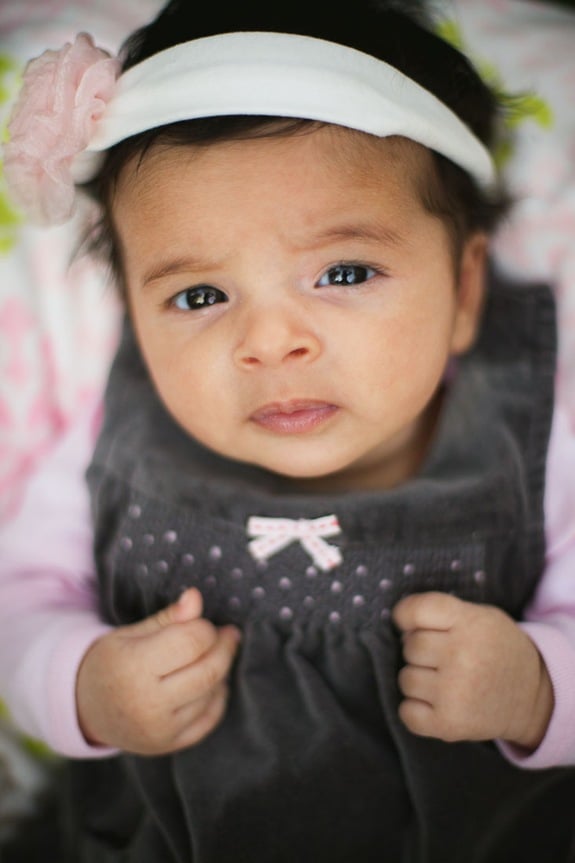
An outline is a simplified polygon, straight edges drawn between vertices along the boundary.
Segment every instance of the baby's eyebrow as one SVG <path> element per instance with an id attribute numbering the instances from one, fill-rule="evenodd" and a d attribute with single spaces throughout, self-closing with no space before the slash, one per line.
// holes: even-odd
<path id="1" fill-rule="evenodd" d="M 182 256 L 156 262 L 144 273 L 142 280 L 142 286 L 145 287 L 152 283 L 168 276 L 180 274 L 185 272 L 190 273 L 205 268 L 206 264 L 197 258 L 189 256 Z"/>
<path id="2" fill-rule="evenodd" d="M 354 223 L 331 226 L 313 236 L 313 246 L 339 241 L 354 240 L 364 240 L 396 246 L 406 243 L 406 238 L 399 232 L 386 225 L 371 222 L 366 224 L 362 223 Z"/>

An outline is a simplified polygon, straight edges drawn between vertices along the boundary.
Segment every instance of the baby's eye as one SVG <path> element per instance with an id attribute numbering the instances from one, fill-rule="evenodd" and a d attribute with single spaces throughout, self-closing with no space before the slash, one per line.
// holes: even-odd
<path id="1" fill-rule="evenodd" d="M 226 294 L 219 289 L 209 285 L 199 285 L 180 292 L 172 299 L 172 303 L 178 310 L 187 311 L 201 309 L 220 303 L 228 302 L 228 298 Z"/>
<path id="2" fill-rule="evenodd" d="M 351 286 L 363 283 L 377 275 L 377 271 L 370 266 L 359 264 L 338 264 L 327 270 L 318 281 L 317 285 L 321 287 L 330 285 L 339 286 Z"/>

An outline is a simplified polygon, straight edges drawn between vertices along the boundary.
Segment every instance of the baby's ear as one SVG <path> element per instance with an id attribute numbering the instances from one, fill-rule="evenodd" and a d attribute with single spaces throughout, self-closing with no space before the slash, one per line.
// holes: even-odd
<path id="1" fill-rule="evenodd" d="M 484 232 L 475 232 L 465 242 L 461 253 L 456 300 L 456 308 L 452 335 L 451 350 L 452 354 L 461 354 L 467 351 L 473 344 L 481 321 L 485 291 L 486 264 L 489 239 Z"/>

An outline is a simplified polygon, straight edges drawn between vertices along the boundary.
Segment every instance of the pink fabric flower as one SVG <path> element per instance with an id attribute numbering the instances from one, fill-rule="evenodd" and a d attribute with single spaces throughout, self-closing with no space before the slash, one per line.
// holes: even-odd
<path id="1" fill-rule="evenodd" d="M 83 33 L 77 36 L 73 44 L 68 43 L 59 51 L 49 50 L 27 64 L 24 74 L 23 87 L 14 106 L 8 127 L 9 140 L 4 149 L 4 172 L 13 201 L 33 223 L 44 225 L 64 223 L 72 215 L 75 195 L 72 167 L 73 158 L 86 148 L 91 138 L 95 124 L 102 114 L 113 93 L 120 68 L 118 60 L 95 46 L 92 37 Z"/>

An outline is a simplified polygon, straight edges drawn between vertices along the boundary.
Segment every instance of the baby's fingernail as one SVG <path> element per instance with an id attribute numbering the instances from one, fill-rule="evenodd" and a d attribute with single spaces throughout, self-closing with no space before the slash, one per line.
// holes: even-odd
<path id="1" fill-rule="evenodd" d="M 191 613 L 195 613 L 194 608 L 194 603 L 197 603 L 196 590 L 195 588 L 185 588 L 182 592 L 174 604 L 177 617 L 179 620 L 181 614 L 184 619 Z"/>
<path id="2" fill-rule="evenodd" d="M 177 601 L 177 605 L 184 605 L 188 601 L 197 594 L 197 589 L 192 587 L 193 588 L 184 588 Z"/>

